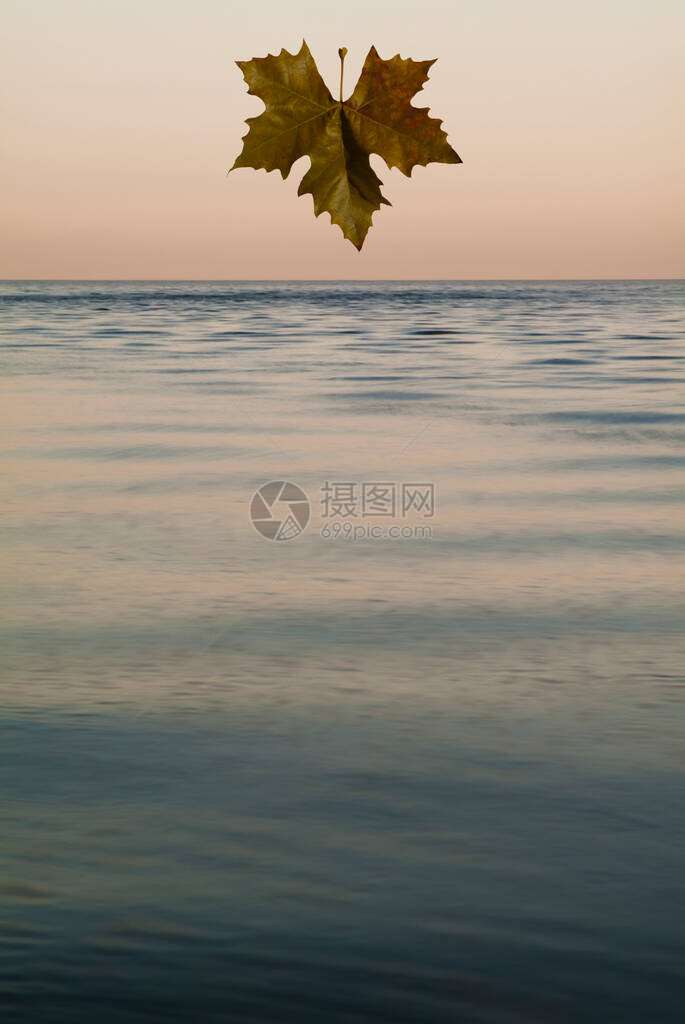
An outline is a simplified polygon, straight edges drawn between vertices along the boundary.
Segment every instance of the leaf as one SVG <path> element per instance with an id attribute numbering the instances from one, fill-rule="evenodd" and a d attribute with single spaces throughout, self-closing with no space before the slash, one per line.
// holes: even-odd
<path id="1" fill-rule="evenodd" d="M 279 55 L 236 62 L 243 72 L 249 93 L 262 99 L 266 108 L 260 115 L 246 119 L 249 129 L 232 170 L 241 167 L 279 171 L 285 180 L 296 160 L 308 154 L 311 166 L 300 182 L 297 195 L 312 194 L 316 217 L 325 211 L 359 251 L 371 226 L 373 213 L 389 201 L 381 194 L 381 181 L 370 165 L 369 154 L 380 154 L 389 168 L 397 167 L 409 177 L 414 166 L 431 162 L 462 163 L 448 142 L 439 120 L 428 116 L 428 108 L 415 108 L 409 101 L 423 86 L 434 60 L 415 61 L 397 56 L 384 61 L 372 45 L 367 56 L 358 82 L 349 100 L 342 101 L 342 67 L 341 63 L 341 98 L 336 102 L 321 77 L 305 41 L 294 56 L 283 48 Z M 347 51 L 343 48 L 339 51 L 342 62 Z"/>

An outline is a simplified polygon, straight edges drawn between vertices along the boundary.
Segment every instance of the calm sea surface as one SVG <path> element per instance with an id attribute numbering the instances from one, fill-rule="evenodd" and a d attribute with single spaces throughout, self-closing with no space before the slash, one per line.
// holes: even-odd
<path id="1" fill-rule="evenodd" d="M 134 1024 L 145 1022 L 660 1022 L 681 1020 L 684 952 L 683 676 L 680 652 L 685 345 L 685 284 L 677 282 L 461 283 L 188 283 L 6 282 L 0 286 L 4 396 L 2 710 L 1 998 L 5 1021 Z M 253 493 L 272 480 L 302 487 L 312 506 L 306 531 L 292 540 L 268 541 L 249 520 Z M 408 486 L 433 495 L 434 503 L 402 509 Z"/>

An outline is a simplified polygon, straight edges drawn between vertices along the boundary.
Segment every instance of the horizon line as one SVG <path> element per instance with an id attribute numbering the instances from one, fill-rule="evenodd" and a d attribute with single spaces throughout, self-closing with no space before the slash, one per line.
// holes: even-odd
<path id="1" fill-rule="evenodd" d="M 614 282 L 685 282 L 685 276 L 656 276 L 644 277 L 600 276 L 598 277 L 500 277 L 448 278 L 435 277 L 417 278 L 224 278 L 194 277 L 170 277 L 166 278 L 148 277 L 15 277 L 0 278 L 0 283 L 136 283 L 311 283 L 414 283 L 418 282 L 447 283 L 515 282 L 528 283 L 596 282 L 601 281 Z"/>

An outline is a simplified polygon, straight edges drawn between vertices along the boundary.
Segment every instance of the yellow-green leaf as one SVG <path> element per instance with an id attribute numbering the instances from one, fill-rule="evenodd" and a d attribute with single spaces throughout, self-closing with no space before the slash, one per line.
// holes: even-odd
<path id="1" fill-rule="evenodd" d="M 396 166 L 408 176 L 415 165 L 433 162 L 458 163 L 462 162 L 448 142 L 439 120 L 429 117 L 427 108 L 414 108 L 409 100 L 422 88 L 433 60 L 418 62 L 396 56 L 385 62 L 371 46 L 355 90 L 349 100 L 334 100 L 320 75 L 305 41 L 295 55 L 283 49 L 279 55 L 236 62 L 243 72 L 250 94 L 258 96 L 265 104 L 264 113 L 246 120 L 250 130 L 243 140 L 243 149 L 231 169 L 246 167 L 280 170 L 283 178 L 287 177 L 296 159 L 308 154 L 311 166 L 299 185 L 298 194 L 312 194 L 316 217 L 326 211 L 347 237 L 360 251 L 372 221 L 372 215 L 383 204 L 390 205 L 380 190 L 381 182 L 369 163 L 369 153 L 378 153 L 390 168 Z M 344 62 L 345 49 L 338 51 Z"/>

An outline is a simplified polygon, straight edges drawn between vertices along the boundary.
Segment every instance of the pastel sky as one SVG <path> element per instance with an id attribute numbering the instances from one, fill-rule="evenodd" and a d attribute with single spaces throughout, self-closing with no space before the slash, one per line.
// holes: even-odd
<path id="1" fill-rule="evenodd" d="M 272 0 L 96 0 L 4 0 L 0 52 L 4 121 L 1 179 L 5 226 L 0 276 L 13 278 L 312 279 L 685 277 L 684 6 L 680 0 L 470 0 L 402 6 L 381 0 L 304 4 Z M 225 176 L 241 146 L 245 118 L 263 110 L 260 100 L 249 96 L 235 60 L 298 49 L 304 37 L 334 94 L 339 73 L 338 46 L 348 46 L 345 94 L 351 92 L 370 44 L 384 57 L 437 58 L 430 80 L 414 102 L 439 117 L 464 165 L 431 165 L 415 169 L 411 180 L 372 157 L 393 206 L 381 208 L 360 254 L 324 216 L 314 219 L 311 196 L 297 197 L 297 184 L 309 165 L 304 157 L 287 177 L 242 169 Z"/>

